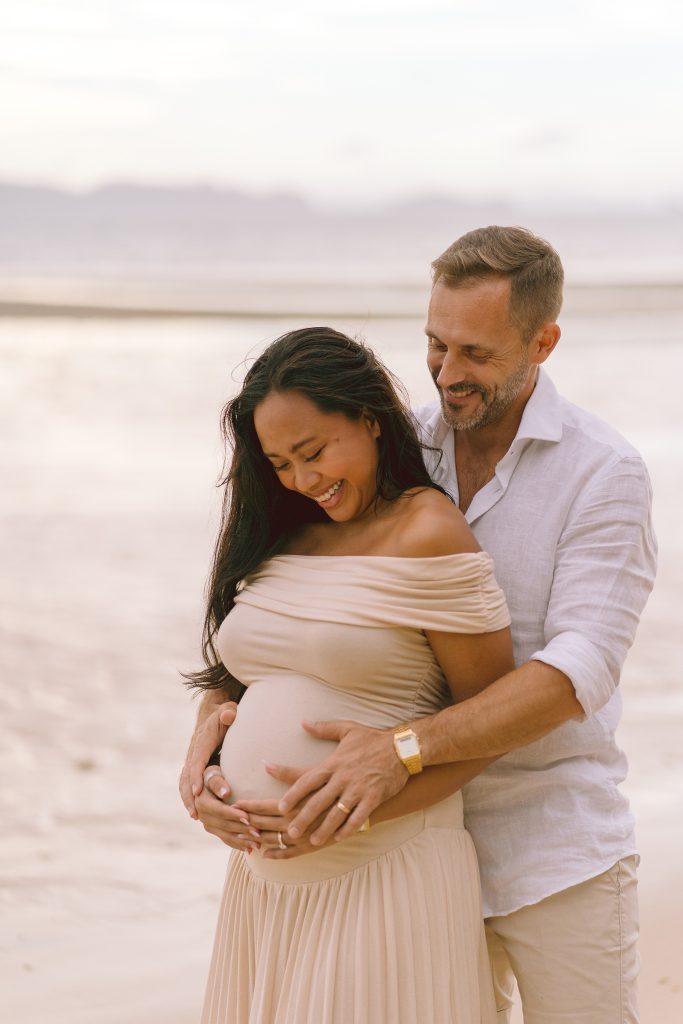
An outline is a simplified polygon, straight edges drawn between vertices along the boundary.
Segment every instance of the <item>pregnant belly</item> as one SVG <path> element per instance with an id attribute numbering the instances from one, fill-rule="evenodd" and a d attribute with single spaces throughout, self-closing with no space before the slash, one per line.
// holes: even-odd
<path id="1" fill-rule="evenodd" d="M 221 752 L 221 770 L 231 786 L 231 800 L 279 798 L 289 787 L 270 777 L 265 770 L 263 761 L 306 769 L 325 759 L 336 746 L 336 742 L 320 740 L 309 735 L 302 727 L 302 720 L 352 719 L 359 721 L 368 720 L 359 709 L 358 702 L 348 695 L 334 690 L 314 680 L 298 677 L 265 679 L 251 684 L 240 702 L 235 721 L 228 731 Z"/>

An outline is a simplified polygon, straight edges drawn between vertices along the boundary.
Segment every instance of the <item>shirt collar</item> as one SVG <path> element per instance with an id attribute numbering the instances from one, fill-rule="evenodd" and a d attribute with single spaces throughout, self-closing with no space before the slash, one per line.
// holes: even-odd
<path id="1" fill-rule="evenodd" d="M 562 424 L 561 403 L 559 395 L 552 381 L 543 369 L 539 366 L 538 377 L 534 390 L 526 404 L 522 417 L 513 445 L 520 440 L 542 440 L 556 442 L 561 440 L 563 431 Z"/>
<path id="2" fill-rule="evenodd" d="M 497 503 L 505 492 L 523 453 L 534 440 L 556 442 L 561 440 L 563 431 L 561 401 L 555 386 L 545 372 L 540 367 L 536 385 L 525 407 L 518 431 L 507 452 L 496 465 L 494 477 L 474 497 L 466 513 L 467 522 L 471 523 Z M 441 453 L 425 452 L 425 459 L 434 481 L 445 489 L 458 505 L 459 499 L 454 444 L 454 430 L 443 422 L 439 401 L 420 416 L 424 432 L 423 436 L 427 444 Z"/>

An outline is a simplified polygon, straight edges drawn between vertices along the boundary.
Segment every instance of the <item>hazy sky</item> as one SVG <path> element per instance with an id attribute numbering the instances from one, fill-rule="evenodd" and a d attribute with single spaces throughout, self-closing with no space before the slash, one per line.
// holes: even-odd
<path id="1" fill-rule="evenodd" d="M 338 0 L 259 0 L 0 0 L 3 30 L 0 45 L 0 179 L 86 187 L 113 180 L 168 182 L 202 181 L 252 190 L 294 190 L 326 201 L 369 200 L 431 192 L 477 197 L 624 200 L 648 203 L 683 199 L 683 81 L 682 10 L 679 0 L 574 0 L 561 6 L 542 0 Z"/>

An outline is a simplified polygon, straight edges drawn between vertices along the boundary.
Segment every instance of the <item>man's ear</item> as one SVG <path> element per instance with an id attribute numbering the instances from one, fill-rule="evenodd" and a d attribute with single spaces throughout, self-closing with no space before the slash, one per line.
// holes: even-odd
<path id="1" fill-rule="evenodd" d="M 561 330 L 557 323 L 551 322 L 543 325 L 534 335 L 529 345 L 529 358 L 530 362 L 537 365 L 546 361 L 560 340 Z"/>

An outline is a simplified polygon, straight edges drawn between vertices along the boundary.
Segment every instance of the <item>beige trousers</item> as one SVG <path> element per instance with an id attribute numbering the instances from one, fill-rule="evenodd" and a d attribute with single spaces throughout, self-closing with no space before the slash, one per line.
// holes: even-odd
<path id="1" fill-rule="evenodd" d="M 485 923 L 500 1024 L 509 1024 L 515 978 L 522 1001 L 524 1024 L 638 1024 L 636 982 L 639 965 L 637 949 L 638 919 L 636 868 L 638 858 L 631 855 L 600 875 L 506 916 L 489 918 Z"/>

